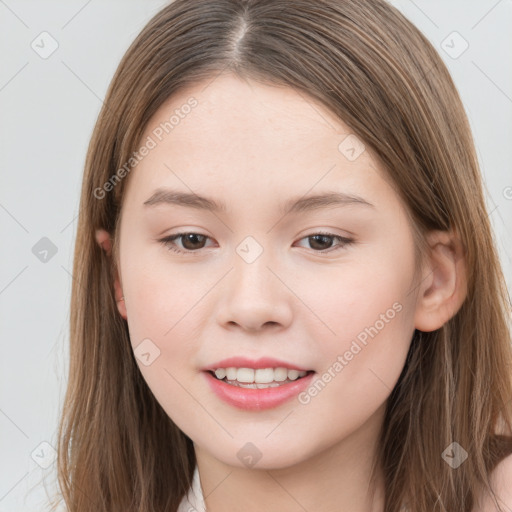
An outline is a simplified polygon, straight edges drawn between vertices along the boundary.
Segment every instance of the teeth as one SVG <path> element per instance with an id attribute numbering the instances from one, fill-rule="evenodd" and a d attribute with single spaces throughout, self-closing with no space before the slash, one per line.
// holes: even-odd
<path id="1" fill-rule="evenodd" d="M 288 370 L 288 378 L 291 380 L 296 380 L 299 376 L 299 371 L 295 370 L 291 369 L 293 370 Z"/>
<path id="2" fill-rule="evenodd" d="M 222 368 L 218 368 L 220 369 L 215 370 L 215 374 L 218 379 L 222 380 L 226 375 L 226 369 Z"/>
<path id="3" fill-rule="evenodd" d="M 239 368 L 237 371 L 236 375 L 236 379 L 238 382 L 245 383 L 250 383 L 255 382 L 255 371 L 254 369 L 246 368 Z"/>
<path id="4" fill-rule="evenodd" d="M 255 370 L 255 375 L 254 382 L 262 384 L 266 384 L 270 383 L 274 381 L 274 370 L 271 368 L 267 368 L 265 369 L 259 369 Z"/>
<path id="5" fill-rule="evenodd" d="M 230 368 L 219 368 L 215 370 L 215 376 L 220 380 L 226 378 L 227 381 L 233 381 L 244 385 L 243 387 L 255 388 L 274 387 L 287 380 L 292 381 L 296 380 L 301 377 L 305 376 L 308 372 L 284 368 L 283 367 L 258 369 L 228 367 Z"/>
<path id="6" fill-rule="evenodd" d="M 280 367 L 282 368 L 276 368 L 274 371 L 274 380 L 278 382 L 281 382 L 287 379 L 288 375 L 288 370 L 285 368 Z"/>
<path id="7" fill-rule="evenodd" d="M 231 385 L 235 385 L 233 386 L 240 387 L 254 389 L 260 389 L 272 387 L 279 387 L 281 384 L 277 382 L 267 383 L 269 384 L 263 383 L 248 383 L 244 384 L 237 381 L 226 381 Z"/>
<path id="8" fill-rule="evenodd" d="M 237 378 L 237 369 L 232 367 L 225 369 L 226 373 L 226 376 L 227 380 L 236 380 Z"/>

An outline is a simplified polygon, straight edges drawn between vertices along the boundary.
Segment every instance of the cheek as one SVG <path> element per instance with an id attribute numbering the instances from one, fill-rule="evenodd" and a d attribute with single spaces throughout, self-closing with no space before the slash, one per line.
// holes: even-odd
<path id="1" fill-rule="evenodd" d="M 187 391 L 192 392 L 190 384 L 192 364 L 198 349 L 196 328 L 200 330 L 201 298 L 205 293 L 205 285 L 188 281 L 178 266 L 162 265 L 157 258 L 152 257 L 145 260 L 133 253 L 133 258 L 127 258 L 124 282 L 129 300 L 127 307 L 131 345 L 140 371 L 156 400 L 180 428 L 186 428 L 190 419 L 197 415 L 197 402 L 191 399 Z"/>
<path id="2" fill-rule="evenodd" d="M 319 389 L 329 388 L 322 399 L 327 403 L 340 397 L 356 407 L 359 399 L 368 404 L 368 394 L 372 394 L 375 405 L 384 400 L 394 386 L 403 368 L 414 330 L 414 313 L 415 297 L 410 288 L 414 266 L 412 248 L 410 253 L 396 253 L 380 251 L 378 258 L 369 256 L 340 266 L 337 272 L 331 270 L 329 280 L 321 278 L 307 281 L 314 284 L 312 288 L 300 290 L 315 315 L 313 322 L 307 322 L 303 327 L 310 330 L 309 338 L 315 340 L 317 369 L 324 377 L 318 385 Z M 322 325 L 313 328 L 317 318 L 322 319 Z"/>
<path id="3" fill-rule="evenodd" d="M 323 433 L 321 444 L 327 446 L 334 440 L 350 434 L 355 429 L 362 425 L 379 410 L 383 408 L 403 369 L 414 329 L 410 304 L 405 301 L 398 288 L 392 291 L 386 286 L 374 288 L 371 295 L 358 294 L 358 301 L 346 295 L 346 309 L 342 309 L 337 318 L 333 315 L 332 324 L 337 335 L 327 334 L 320 339 L 316 337 L 317 359 L 322 359 L 317 367 L 317 379 L 298 397 L 302 413 L 296 417 L 309 417 L 311 431 L 317 429 Z"/>
<path id="4" fill-rule="evenodd" d="M 127 305 L 128 322 L 132 346 L 136 352 L 141 341 L 149 339 L 155 344 L 160 352 L 158 360 L 159 365 L 166 368 L 178 367 L 183 360 L 188 360 L 197 348 L 194 344 L 194 339 L 198 339 L 195 331 L 200 329 L 201 313 L 203 305 L 201 300 L 209 286 L 202 279 L 194 279 L 178 265 L 172 265 L 160 254 L 155 256 L 154 251 L 130 251 L 126 250 L 127 255 L 123 263 L 123 288 L 128 298 Z"/>
<path id="5" fill-rule="evenodd" d="M 143 319 L 154 324 L 157 319 L 164 320 L 170 309 L 180 305 L 180 299 L 192 292 L 194 282 L 184 283 L 182 277 L 182 273 L 179 266 L 170 264 L 167 258 L 166 249 L 158 243 L 141 238 L 134 241 L 128 242 L 121 259 L 121 263 L 123 282 L 123 287 L 131 300 L 132 317 Z M 164 322 L 169 323 L 170 319 Z"/>
<path id="6" fill-rule="evenodd" d="M 394 261 L 389 264 L 381 258 L 370 261 L 369 259 L 344 263 L 337 268 L 323 269 L 315 272 L 315 276 L 299 282 L 294 291 L 302 298 L 312 313 L 309 317 L 315 323 L 317 319 L 321 324 L 318 332 L 325 341 L 320 346 L 329 347 L 329 351 L 341 349 L 348 341 L 358 337 L 364 339 L 365 330 L 375 325 L 379 331 L 392 330 L 408 324 L 404 317 L 410 317 L 410 305 L 414 299 L 413 294 L 409 294 L 410 288 L 409 261 Z"/>

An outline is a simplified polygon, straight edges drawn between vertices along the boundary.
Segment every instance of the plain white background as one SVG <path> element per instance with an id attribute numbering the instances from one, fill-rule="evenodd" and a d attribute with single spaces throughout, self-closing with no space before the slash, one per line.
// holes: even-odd
<path id="1" fill-rule="evenodd" d="M 46 498 L 41 482 L 44 478 L 50 491 L 55 480 L 54 448 L 56 444 L 56 428 L 67 380 L 68 336 L 72 262 L 81 182 L 86 149 L 109 82 L 125 50 L 150 17 L 169 2 L 160 0 L 80 0 L 63 2 L 49 1 L 0 0 L 0 173 L 0 232 L 2 239 L 2 264 L 0 270 L 1 357 L 0 364 L 0 512 L 43 511 Z M 512 63 L 510 52 L 512 45 L 512 0 L 397 0 L 393 2 L 433 43 L 448 66 L 465 104 L 472 128 L 486 186 L 488 207 L 509 290 L 512 290 Z"/>

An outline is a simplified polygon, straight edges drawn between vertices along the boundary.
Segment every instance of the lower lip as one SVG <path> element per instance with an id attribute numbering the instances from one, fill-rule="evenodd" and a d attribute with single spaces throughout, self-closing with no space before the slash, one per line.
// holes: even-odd
<path id="1" fill-rule="evenodd" d="M 229 404 L 240 409 L 249 410 L 263 410 L 277 407 L 282 404 L 291 399 L 307 388 L 313 377 L 314 371 L 301 378 L 289 383 L 283 384 L 277 387 L 271 387 L 260 389 L 245 388 L 228 384 L 224 381 L 218 379 L 206 370 L 204 373 L 211 388 L 216 394 L 220 398 Z"/>

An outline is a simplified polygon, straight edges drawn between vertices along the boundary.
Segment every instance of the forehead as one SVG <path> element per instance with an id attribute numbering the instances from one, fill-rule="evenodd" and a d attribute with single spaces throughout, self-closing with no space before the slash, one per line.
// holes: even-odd
<path id="1" fill-rule="evenodd" d="M 247 194 L 253 198 L 281 191 L 290 191 L 290 197 L 323 186 L 330 189 L 334 186 L 349 187 L 353 193 L 377 191 L 383 184 L 380 168 L 371 153 L 343 122 L 325 107 L 304 94 L 289 87 L 268 85 L 227 74 L 194 85 L 178 92 L 166 101 L 149 121 L 141 142 L 151 140 L 152 148 L 130 173 L 131 195 L 137 195 L 140 201 L 156 188 L 167 185 L 194 192 L 201 190 L 211 196 L 232 189 L 236 196 Z"/>
<path id="2" fill-rule="evenodd" d="M 187 103 L 191 98 L 195 98 L 198 103 L 185 118 L 199 118 L 204 129 L 231 127 L 233 123 L 247 123 L 247 128 L 264 127 L 266 132 L 275 132 L 283 128 L 287 131 L 281 135 L 298 136 L 311 136 L 311 129 L 321 124 L 325 128 L 343 132 L 348 129 L 334 114 L 310 97 L 292 87 L 263 83 L 248 79 L 243 79 L 228 73 L 198 83 L 185 89 L 180 90 L 165 102 L 148 125 L 148 132 L 152 125 L 169 119 L 169 115 Z"/>

